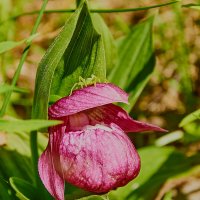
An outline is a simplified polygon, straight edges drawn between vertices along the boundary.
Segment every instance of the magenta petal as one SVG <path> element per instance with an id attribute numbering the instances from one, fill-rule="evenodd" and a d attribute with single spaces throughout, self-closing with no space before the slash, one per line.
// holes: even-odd
<path id="1" fill-rule="evenodd" d="M 126 93 L 118 87 L 110 83 L 100 83 L 95 86 L 90 86 L 74 91 L 71 96 L 65 97 L 59 100 L 51 106 L 50 105 L 49 112 L 49 116 L 52 118 L 57 118 L 71 115 L 77 113 L 81 111 L 111 103 L 116 102 L 121 102 L 128 103 L 128 97 L 127 93 Z"/>
<path id="2" fill-rule="evenodd" d="M 138 154 L 130 140 L 126 134 L 115 124 L 111 124 L 110 127 L 105 126 L 101 125 L 91 126 L 87 126 L 84 130 L 80 131 L 69 132 L 64 135 L 62 142 L 60 145 L 61 164 L 63 167 L 63 171 L 64 177 L 66 181 L 79 187 L 95 193 L 105 193 L 111 190 L 126 184 L 137 176 L 139 172 L 140 168 L 140 159 Z"/>
<path id="3" fill-rule="evenodd" d="M 63 177 L 58 174 L 56 170 L 56 168 L 60 168 L 59 155 L 56 158 L 56 147 L 53 151 L 53 149 L 51 149 L 53 145 L 52 146 L 51 141 L 48 145 L 48 146 L 39 159 L 38 168 L 40 177 L 42 181 L 46 188 L 52 196 L 58 200 L 64 200 L 64 181 Z"/>
<path id="4" fill-rule="evenodd" d="M 87 113 L 93 123 L 102 122 L 106 124 L 114 123 L 118 125 L 124 132 L 136 132 L 151 131 L 155 131 L 166 132 L 166 130 L 152 124 L 147 123 L 134 120 L 130 117 L 126 111 L 125 111 L 120 107 L 113 104 L 109 104 L 107 105 L 101 106 L 94 109 L 90 109 Z"/>

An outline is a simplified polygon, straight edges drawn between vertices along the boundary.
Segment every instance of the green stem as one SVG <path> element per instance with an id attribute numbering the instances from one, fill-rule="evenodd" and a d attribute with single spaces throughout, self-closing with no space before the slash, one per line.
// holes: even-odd
<path id="1" fill-rule="evenodd" d="M 32 131 L 30 135 L 30 143 L 31 153 L 33 166 L 35 175 L 34 177 L 38 177 L 38 170 L 37 166 L 38 160 L 38 152 L 37 148 L 38 150 L 37 143 L 37 131 Z M 39 183 L 37 179 L 35 179 L 35 180 L 36 185 L 40 185 L 37 183 Z"/>
<path id="2" fill-rule="evenodd" d="M 182 7 L 187 7 L 185 8 L 189 7 L 188 8 L 195 6 L 193 7 L 198 6 L 200 6 L 200 4 L 189 3 L 189 4 L 182 5 Z"/>
<path id="3" fill-rule="evenodd" d="M 125 12 L 131 12 L 145 10 L 151 9 L 159 7 L 161 7 L 173 4 L 180 2 L 181 1 L 171 1 L 173 2 L 168 2 L 163 4 L 159 4 L 150 6 L 135 8 L 118 9 L 90 9 L 90 12 L 93 13 L 108 13 Z M 76 9 L 64 9 L 60 10 L 48 10 L 44 11 L 45 14 L 54 13 L 70 13 L 75 12 Z M 24 16 L 37 14 L 39 12 L 37 9 L 36 11 L 28 12 L 17 15 L 10 18 L 6 20 L 15 20 L 20 17 Z M 0 21 L 0 25 L 4 23 L 5 21 L 1 22 Z"/>
<path id="4" fill-rule="evenodd" d="M 11 86 L 15 86 L 19 77 L 22 67 L 25 61 L 29 51 L 30 47 L 32 43 L 32 41 L 28 41 L 26 46 L 24 50 L 18 66 L 16 71 L 15 72 L 14 76 L 12 80 Z M 38 28 L 41 21 L 42 16 L 44 12 L 46 5 L 48 1 L 49 0 L 44 0 L 43 4 L 40 11 L 39 10 L 39 14 L 33 28 L 31 32 L 31 35 L 34 35 L 37 31 Z M 7 107 L 9 103 L 12 92 L 13 91 L 9 91 L 6 95 L 0 112 L 0 117 L 1 117 L 5 114 Z"/>

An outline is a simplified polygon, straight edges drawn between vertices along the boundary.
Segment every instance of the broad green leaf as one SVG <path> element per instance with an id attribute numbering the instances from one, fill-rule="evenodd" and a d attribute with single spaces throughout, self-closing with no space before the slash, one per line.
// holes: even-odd
<path id="1" fill-rule="evenodd" d="M 2 84 L 4 85 L 0 85 L 0 94 L 3 93 L 5 93 L 9 91 L 13 91 L 12 90 L 16 92 L 24 93 L 28 93 L 29 91 L 26 89 L 20 88 L 6 84 Z"/>
<path id="2" fill-rule="evenodd" d="M 184 119 L 180 122 L 179 127 L 182 127 L 189 123 L 190 123 L 198 119 L 200 119 L 200 109 L 197 110 L 191 113 L 184 118 L 182 118 Z"/>
<path id="3" fill-rule="evenodd" d="M 8 120 L 0 119 L 0 129 L 1 131 L 12 132 L 27 132 L 44 128 L 55 125 L 62 123 L 61 121 L 53 120 Z"/>
<path id="4" fill-rule="evenodd" d="M 38 199 L 37 189 L 31 184 L 28 182 L 20 178 L 15 177 L 11 177 L 9 180 L 11 187 L 16 191 L 16 195 L 19 199 L 24 200 L 31 200 Z"/>
<path id="5" fill-rule="evenodd" d="M 16 47 L 21 45 L 25 42 L 27 42 L 32 40 L 39 34 L 35 34 L 33 35 L 28 38 L 17 42 L 15 41 L 6 41 L 0 42 L 0 54 L 5 53 L 5 52 L 10 50 Z"/>
<path id="6" fill-rule="evenodd" d="M 109 77 L 109 80 L 120 87 L 126 90 L 130 95 L 129 99 L 130 105 L 124 107 L 129 111 L 130 111 L 147 83 L 154 68 L 155 63 L 155 59 L 153 51 L 152 40 L 152 30 L 153 16 L 146 20 L 146 21 L 135 26 L 131 32 L 119 43 L 118 51 L 119 57 L 119 61 L 116 67 L 112 71 Z"/>
<path id="7" fill-rule="evenodd" d="M 169 147 L 163 147 L 159 148 L 159 147 L 152 146 L 150 147 L 146 147 L 139 150 L 139 154 L 141 158 L 141 170 L 139 175 L 136 179 L 132 181 L 127 185 L 114 191 L 109 193 L 110 199 L 117 200 L 125 199 L 128 200 L 153 200 L 156 194 L 159 190 L 163 183 L 170 178 L 183 173 L 190 169 L 192 165 L 189 159 L 186 158 L 182 153 L 178 152 L 173 148 Z"/>
<path id="8" fill-rule="evenodd" d="M 92 22 L 86 3 L 84 2 L 77 10 L 68 20 L 64 26 L 62 30 L 53 43 L 47 51 L 40 64 L 37 72 L 32 117 L 35 118 L 47 118 L 47 112 L 49 99 L 49 95 L 57 95 L 62 97 L 70 94 L 71 89 L 75 83 L 79 82 L 79 76 L 82 76 L 84 78 L 89 78 L 93 74 L 102 80 L 103 82 L 106 78 L 106 72 L 105 74 L 106 67 L 105 54 L 102 37 L 95 29 Z"/>
<path id="9" fill-rule="evenodd" d="M 99 14 L 92 14 L 92 17 L 93 23 L 97 31 L 102 35 L 105 52 L 106 64 L 106 70 L 108 74 L 112 68 L 113 68 L 116 63 L 117 55 L 117 47 L 116 47 L 114 39 L 109 29 L 102 18 Z"/>

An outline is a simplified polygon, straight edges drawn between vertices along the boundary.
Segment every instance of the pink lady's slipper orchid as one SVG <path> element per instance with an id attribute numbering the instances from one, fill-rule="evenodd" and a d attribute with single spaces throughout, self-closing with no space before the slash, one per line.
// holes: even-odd
<path id="1" fill-rule="evenodd" d="M 64 120 L 63 124 L 49 128 L 49 143 L 46 149 L 39 159 L 39 174 L 45 186 L 52 196 L 59 200 L 64 200 L 64 180 L 76 186 L 95 193 L 105 193 L 118 187 L 123 186 L 133 179 L 138 175 L 140 168 L 140 158 L 131 141 L 125 133 L 128 132 L 155 131 L 165 131 L 156 126 L 134 120 L 120 107 L 111 103 L 116 102 L 121 102 L 128 103 L 128 95 L 122 90 L 113 84 L 107 83 L 100 83 L 95 86 L 90 86 L 74 91 L 71 96 L 64 97 L 49 107 L 49 118 L 53 119 Z"/>

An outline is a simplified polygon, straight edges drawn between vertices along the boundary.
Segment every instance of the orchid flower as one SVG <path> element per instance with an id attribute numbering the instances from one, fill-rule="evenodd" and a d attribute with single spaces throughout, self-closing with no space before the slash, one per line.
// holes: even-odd
<path id="1" fill-rule="evenodd" d="M 133 120 L 123 109 L 111 103 L 118 102 L 128 103 L 128 96 L 121 88 L 109 83 L 96 83 L 98 84 L 76 90 L 70 95 L 59 100 L 49 107 L 49 119 L 63 120 L 63 124 L 49 128 L 49 142 L 47 148 L 40 157 L 38 166 L 41 179 L 46 188 L 55 199 L 60 200 L 64 200 L 64 187 L 65 181 L 86 190 L 96 193 L 106 193 L 112 190 L 125 185 L 136 177 L 140 170 L 140 158 L 133 144 L 126 134 L 128 132 L 155 131 L 165 131 L 165 130 L 150 124 Z"/>

